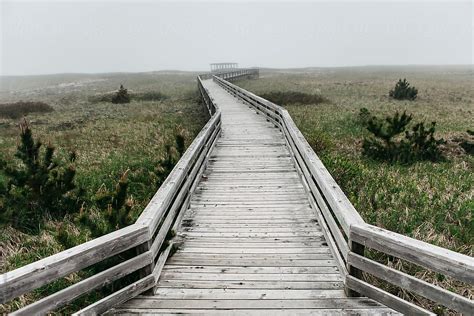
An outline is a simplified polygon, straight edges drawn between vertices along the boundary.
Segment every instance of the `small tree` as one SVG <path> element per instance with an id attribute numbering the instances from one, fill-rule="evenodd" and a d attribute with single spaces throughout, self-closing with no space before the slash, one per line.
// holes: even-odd
<path id="1" fill-rule="evenodd" d="M 117 104 L 129 103 L 130 101 L 130 97 L 128 93 L 127 89 L 124 88 L 123 85 L 120 85 L 120 87 L 116 94 L 114 95 L 112 99 L 112 103 Z"/>
<path id="2" fill-rule="evenodd" d="M 440 145 L 446 142 L 442 139 L 435 139 L 434 134 L 435 132 L 436 122 L 431 122 L 430 126 L 426 129 L 423 122 L 419 122 L 414 126 L 412 127 L 411 131 L 405 131 L 405 137 L 408 142 L 410 146 L 409 150 L 410 154 L 412 160 L 426 160 L 437 161 L 443 158 L 439 145 Z"/>
<path id="3" fill-rule="evenodd" d="M 401 115 L 397 112 L 393 117 L 387 117 L 384 121 L 374 116 L 369 119 L 367 123 L 367 130 L 373 134 L 373 136 L 363 140 L 363 153 L 375 159 L 392 161 L 393 160 L 399 160 L 399 148 L 401 144 L 396 142 L 394 138 L 401 133 L 404 132 L 407 126 L 412 119 L 412 115 L 407 115 L 404 111 Z"/>
<path id="4" fill-rule="evenodd" d="M 417 96 L 418 91 L 415 87 L 411 87 L 409 83 L 408 83 L 406 79 L 399 79 L 394 89 L 389 91 L 389 96 L 395 99 L 400 100 L 415 100 Z"/>
<path id="5" fill-rule="evenodd" d="M 54 218 L 64 217 L 69 211 L 77 209 L 78 203 L 78 194 L 74 193 L 75 187 L 74 178 L 76 173 L 74 165 L 76 154 L 71 152 L 67 161 L 55 158 L 55 147 L 49 143 L 43 151 L 41 141 L 34 139 L 28 123 L 25 119 L 20 125 L 21 140 L 15 155 L 20 161 L 14 164 L 0 163 L 0 169 L 7 178 L 7 185 L 0 193 L 3 197 L 3 202 L 0 206 L 0 221 L 11 223 L 14 227 L 27 231 L 37 231 L 45 215 L 49 215 Z"/>
<path id="6" fill-rule="evenodd" d="M 407 115 L 405 111 L 400 115 L 397 111 L 393 117 L 387 117 L 384 121 L 374 116 L 370 118 L 367 124 L 367 130 L 372 133 L 372 136 L 364 139 L 363 144 L 363 153 L 367 156 L 379 160 L 394 162 L 409 163 L 418 160 L 430 160 L 435 161 L 443 159 L 442 154 L 439 148 L 440 144 L 445 142 L 441 139 L 435 139 L 434 135 L 436 122 L 432 122 L 429 128 L 426 129 L 423 122 L 417 123 L 411 130 L 407 130 L 408 125 L 412 120 L 412 115 Z"/>

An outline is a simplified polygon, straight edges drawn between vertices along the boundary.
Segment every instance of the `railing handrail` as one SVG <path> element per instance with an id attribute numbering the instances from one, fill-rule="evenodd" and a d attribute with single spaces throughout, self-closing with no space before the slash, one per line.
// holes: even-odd
<path id="1" fill-rule="evenodd" d="M 360 245 L 409 262 L 438 273 L 474 286 L 474 258 L 403 235 L 378 227 L 364 223 L 364 224 L 351 226 L 350 239 L 353 247 Z M 474 302 L 468 298 L 434 285 L 365 257 L 364 254 L 350 251 L 348 258 L 348 264 L 363 272 L 373 275 L 378 278 L 431 300 L 467 315 L 474 311 Z M 408 308 L 405 312 L 412 312 Z M 352 283 L 358 283 L 355 279 Z"/>
<path id="2" fill-rule="evenodd" d="M 364 223 L 363 225 L 351 225 L 350 241 L 356 242 L 365 246 L 385 253 L 389 255 L 403 259 L 424 267 L 436 272 L 447 275 L 458 280 L 474 285 L 474 258 L 469 256 L 416 239 L 387 230 L 379 227 Z"/>
<path id="3" fill-rule="evenodd" d="M 19 268 L 0 275 L 0 303 L 3 303 L 70 274 L 81 270 L 132 248 L 137 248 L 137 256 L 124 262 L 119 263 L 107 269 L 22 308 L 12 313 L 18 315 L 42 314 L 62 306 L 82 295 L 138 270 L 142 271 L 139 280 L 115 292 L 103 299 L 78 312 L 78 314 L 99 313 L 122 301 L 140 293 L 154 286 L 171 247 L 160 253 L 160 249 L 176 219 L 189 205 L 190 195 L 197 185 L 198 181 L 220 132 L 221 113 L 203 86 L 200 76 L 197 77 L 199 90 L 205 102 L 211 117 L 190 145 L 134 224 Z"/>
<path id="4" fill-rule="evenodd" d="M 334 253 L 337 261 L 346 279 L 346 290 L 349 295 L 355 295 L 352 290 L 377 300 L 401 312 L 409 314 L 433 314 L 416 305 L 363 281 L 361 271 L 372 274 L 399 287 L 409 290 L 448 307 L 467 314 L 474 310 L 474 301 L 394 269 L 382 265 L 364 257 L 364 247 L 368 247 L 449 276 L 472 285 L 474 281 L 474 258 L 418 240 L 367 224 L 356 210 L 332 177 L 295 124 L 287 110 L 229 82 L 219 76 L 213 76 L 213 80 L 229 92 L 260 111 L 284 133 L 287 144 L 291 149 L 300 174 L 310 197 L 311 204 L 315 206 L 320 224 L 324 226 L 323 232 L 328 231 L 326 236 L 330 245 L 338 249 Z"/>
<path id="5" fill-rule="evenodd" d="M 2 290 L 0 298 L 0 302 L 5 302 L 25 293 L 40 287 L 59 278 L 87 267 L 91 265 L 143 243 L 147 238 L 147 231 L 146 227 L 135 224 L 131 225 L 71 248 L 0 275 L 0 287 Z M 114 244 L 117 240 L 121 240 L 121 245 Z"/>

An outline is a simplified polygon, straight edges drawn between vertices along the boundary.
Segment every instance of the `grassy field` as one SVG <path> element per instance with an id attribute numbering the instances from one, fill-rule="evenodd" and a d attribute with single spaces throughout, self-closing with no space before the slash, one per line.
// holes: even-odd
<path id="1" fill-rule="evenodd" d="M 169 73 L 158 72 L 137 74 L 69 75 L 60 75 L 1 78 L 0 104 L 21 101 L 45 102 L 54 108 L 54 112 L 29 114 L 26 118 L 30 123 L 34 136 L 40 138 L 44 144 L 51 143 L 57 147 L 61 156 L 73 149 L 78 153 L 76 183 L 85 189 L 86 207 L 82 212 L 97 212 L 96 207 L 86 200 L 92 199 L 95 193 L 104 188 L 112 190 L 123 173 L 129 169 L 129 183 L 128 196 L 132 203 L 132 217 L 136 218 L 146 205 L 157 188 L 154 172 L 158 161 L 164 154 L 166 144 L 172 144 L 177 133 L 184 133 L 187 146 L 209 118 L 197 97 L 196 74 L 175 72 Z M 71 220 L 46 222 L 39 235 L 26 234 L 8 226 L 3 226 L 0 241 L 0 274 L 65 249 L 63 244 L 58 242 L 58 230 L 67 229 L 77 239 L 73 241 L 79 243 L 91 238 L 88 231 Z M 160 92 L 168 97 L 162 101 L 136 101 L 126 104 L 114 104 L 106 102 L 97 102 L 97 96 L 116 90 L 122 83 L 131 93 Z M 19 119 L 0 117 L 0 155 L 6 160 L 12 161 L 19 139 Z M 22 297 L 7 305 L 0 306 L 0 314 L 14 309 L 47 293 L 47 288 Z M 77 281 L 81 276 L 76 274 L 65 279 L 66 284 Z"/>
<path id="2" fill-rule="evenodd" d="M 321 95 L 329 100 L 319 104 L 281 104 L 289 111 L 295 122 L 338 183 L 365 220 L 372 224 L 472 256 L 474 241 L 474 158 L 459 147 L 458 140 L 467 136 L 466 130 L 474 128 L 474 108 L 473 69 L 466 67 L 362 67 L 350 68 L 289 70 L 262 70 L 260 80 L 238 81 L 237 85 L 261 95 L 279 91 L 295 91 Z M 364 107 L 381 118 L 405 110 L 413 115 L 415 121 L 437 122 L 436 138 L 444 138 L 447 142 L 442 149 L 447 159 L 443 162 L 419 162 L 409 165 L 391 164 L 374 161 L 362 155 L 362 141 L 369 133 L 359 119 L 359 110 Z M 445 287 L 472 298 L 474 294 L 474 289 L 452 280 L 440 279 L 436 274 L 406 266 L 405 270 L 441 284 Z M 399 78 L 405 78 L 420 91 L 415 101 L 397 101 L 389 98 L 388 94 Z M 443 310 L 425 301 L 411 297 L 442 314 Z M 398 293 L 409 297 L 409 293 Z"/>
<path id="3" fill-rule="evenodd" d="M 320 95 L 315 104 L 284 104 L 303 133 L 348 197 L 367 222 L 472 256 L 474 241 L 474 223 L 472 219 L 474 211 L 474 158 L 459 147 L 459 139 L 466 137 L 466 130 L 473 129 L 474 109 L 473 69 L 466 67 L 362 67 L 358 68 L 342 68 L 279 70 L 261 70 L 261 79 L 237 81 L 240 86 L 261 95 L 276 95 L 283 98 L 288 91 Z M 178 130 L 184 130 L 187 146 L 208 118 L 197 100 L 195 73 L 158 72 L 134 74 L 62 75 L 1 78 L 0 103 L 22 101 L 41 101 L 53 106 L 54 112 L 28 115 L 34 135 L 59 147 L 64 155 L 70 149 L 78 151 L 77 184 L 87 189 L 87 197 L 104 187 L 111 189 L 124 171 L 130 169 L 131 182 L 129 194 L 133 202 L 133 215 L 137 217 L 156 189 L 152 175 L 158 159 L 164 154 L 165 144 L 172 142 Z M 369 134 L 357 115 L 363 107 L 379 117 L 405 110 L 414 115 L 414 121 L 437 122 L 437 136 L 447 140 L 442 150 L 447 158 L 444 162 L 419 162 L 409 165 L 391 164 L 374 161 L 362 155 L 362 140 Z M 4 227 L 0 243 L 0 274 L 64 249 L 64 245 L 57 241 L 57 230 L 63 224 L 49 220 L 40 235 L 27 235 L 9 227 Z M 122 82 L 131 93 L 160 92 L 169 97 L 162 101 L 134 101 L 121 105 L 96 101 L 101 95 L 117 89 Z M 0 154 L 8 158 L 13 156 L 18 142 L 18 119 L 0 118 Z M 387 95 L 398 79 L 405 78 L 420 91 L 416 101 L 394 101 Z M 447 279 L 441 279 L 432 272 L 404 269 L 470 297 L 474 296 L 474 290 Z M 13 309 L 41 296 L 46 292 L 34 292 L 0 308 L 0 313 Z M 88 235 L 75 231 L 79 241 L 87 240 Z M 66 282 L 75 282 L 81 275 L 73 275 Z M 68 221 L 67 230 L 80 230 Z"/>

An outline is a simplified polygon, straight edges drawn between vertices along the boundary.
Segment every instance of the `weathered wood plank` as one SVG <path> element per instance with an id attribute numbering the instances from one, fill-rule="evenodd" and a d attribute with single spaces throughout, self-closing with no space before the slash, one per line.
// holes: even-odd
<path id="1" fill-rule="evenodd" d="M 225 223 L 213 224 L 197 222 L 193 221 L 192 224 L 192 228 L 226 228 L 230 229 L 235 228 L 277 228 L 311 228 L 317 230 L 321 229 L 318 223 L 309 222 L 311 223 L 306 223 L 296 222 L 298 223 L 291 222 L 283 224 L 279 223 L 273 223 L 269 222 L 240 224 L 232 223 Z"/>
<path id="2" fill-rule="evenodd" d="M 296 248 L 315 249 L 327 247 L 326 241 L 314 241 L 292 242 L 289 241 L 285 242 L 280 242 L 276 241 L 272 242 L 238 242 L 234 241 L 228 242 L 202 242 L 189 240 L 183 241 L 182 247 L 186 249 L 192 249 L 195 247 L 204 247 L 216 249 L 222 249 L 220 248 L 231 249 L 235 248 L 252 251 L 258 251 L 258 249 L 264 249 Z"/>
<path id="3" fill-rule="evenodd" d="M 241 260 L 239 259 L 252 260 L 295 260 L 293 261 L 302 260 L 329 260 L 333 258 L 332 253 L 326 254 L 306 254 L 284 253 L 268 254 L 270 253 L 260 254 L 256 253 L 250 254 L 233 254 L 227 253 L 219 254 L 211 253 L 213 254 L 197 253 L 180 253 L 173 256 L 175 260 L 202 260 L 206 259 L 217 260 L 230 260 L 234 259 Z"/>
<path id="4" fill-rule="evenodd" d="M 183 232 L 206 233 L 290 233 L 294 232 L 297 233 L 301 232 L 303 233 L 314 232 L 321 232 L 321 228 L 309 227 L 240 227 L 187 227 L 181 231 Z"/>
<path id="5" fill-rule="evenodd" d="M 428 311 L 391 294 L 380 289 L 365 282 L 348 275 L 346 278 L 346 285 L 350 288 L 360 293 L 400 312 L 407 315 L 436 315 Z"/>
<path id="6" fill-rule="evenodd" d="M 279 300 L 292 299 L 308 299 L 331 298 L 340 298 L 344 297 L 344 291 L 336 289 L 330 290 L 282 290 L 268 289 L 264 290 L 260 289 L 256 290 L 250 289 L 187 289 L 165 288 L 159 288 L 156 293 L 156 296 L 163 299 L 240 299 L 275 299 Z"/>
<path id="7" fill-rule="evenodd" d="M 325 260 L 327 259 L 319 260 L 304 260 L 280 259 L 276 260 L 260 259 L 239 259 L 235 258 L 229 259 L 196 259 L 192 258 L 188 259 L 182 259 L 171 257 L 168 262 L 169 264 L 178 265 L 197 265 L 220 266 L 256 266 L 277 267 L 281 266 L 292 267 L 312 267 L 329 266 L 333 267 L 337 265 L 334 260 Z"/>
<path id="8" fill-rule="evenodd" d="M 363 271 L 367 272 L 377 277 L 397 286 L 420 295 L 433 301 L 467 315 L 471 314 L 474 310 L 474 301 L 421 280 L 397 270 L 378 263 L 354 253 L 350 253 L 348 259 L 348 263 Z"/>
<path id="9" fill-rule="evenodd" d="M 324 236 L 308 236 L 300 237 L 302 236 L 292 237 L 270 237 L 272 236 L 264 237 L 235 237 L 231 238 L 221 237 L 200 237 L 186 236 L 186 241 L 193 242 L 200 242 L 223 243 L 228 243 L 229 245 L 237 243 L 253 243 L 258 244 L 265 243 L 269 244 L 278 243 L 305 242 L 318 241 L 324 241 Z M 177 235 L 180 235 L 179 231 Z"/>
<path id="10" fill-rule="evenodd" d="M 369 224 L 351 226 L 351 239 L 368 247 L 411 262 L 432 270 L 452 277 L 470 284 L 474 284 L 474 258 L 439 247 L 405 236 L 370 225 Z"/>
<path id="11" fill-rule="evenodd" d="M 73 314 L 73 316 L 94 316 L 102 313 L 117 305 L 122 303 L 154 286 L 155 282 L 155 279 L 153 275 L 150 275 L 146 277 L 121 289 L 89 306 Z"/>
<path id="12" fill-rule="evenodd" d="M 236 238 L 247 237 L 251 238 L 256 237 L 268 237 L 277 238 L 292 237 L 315 236 L 323 236 L 322 232 L 314 232 L 289 232 L 281 233 L 273 232 L 251 233 L 253 232 L 245 233 L 234 233 L 230 232 L 226 233 L 222 232 L 211 232 L 207 233 L 203 232 L 181 232 L 179 235 L 184 237 L 188 236 L 193 237 L 224 237 L 231 238 L 238 237 Z"/>
<path id="13" fill-rule="evenodd" d="M 147 252 L 119 264 L 88 278 L 66 288 L 46 297 L 12 313 L 9 315 L 23 315 L 27 316 L 32 315 L 46 314 L 46 312 L 54 310 L 67 304 L 78 297 L 99 287 L 110 283 L 127 275 L 149 264 L 151 260 L 151 253 Z"/>
<path id="14" fill-rule="evenodd" d="M 290 282 L 256 281 L 222 281 L 188 280 L 160 280 L 158 284 L 159 287 L 175 288 L 199 288 L 204 289 L 217 288 L 240 289 L 285 289 L 289 290 L 294 289 L 343 289 L 344 285 L 343 282 L 332 282 L 328 281 L 318 282 L 306 282 L 298 281 Z"/>
<path id="15" fill-rule="evenodd" d="M 192 272 L 201 273 L 244 273 L 248 274 L 252 273 L 265 274 L 335 274 L 339 271 L 335 266 L 327 267 L 258 267 L 247 266 L 243 267 L 221 266 L 177 266 L 168 264 L 162 269 L 166 271 L 170 271 L 181 272 L 179 271 L 194 273 Z"/>
<path id="16" fill-rule="evenodd" d="M 150 297 L 141 297 L 143 298 L 130 300 L 123 307 L 139 308 L 140 307 L 162 309 L 185 308 L 216 309 L 222 310 L 248 308 L 255 309 L 284 309 L 288 308 L 295 309 L 306 309 L 310 308 L 314 309 L 333 308 L 365 308 L 369 309 L 382 307 L 380 305 L 371 300 L 363 298 L 333 298 L 302 300 L 216 300 L 180 300 L 180 306 L 177 306 L 175 300 L 169 300 Z"/>
<path id="17" fill-rule="evenodd" d="M 386 316 L 401 315 L 401 314 L 387 308 L 379 308 L 369 309 L 363 308 L 347 308 L 343 309 L 339 308 L 323 309 L 287 309 L 283 310 L 273 309 L 270 311 L 271 315 L 278 316 L 308 315 L 319 316 L 352 316 L 356 315 L 367 316 L 378 316 L 382 315 Z M 159 314 L 163 316 L 180 315 L 190 315 L 194 314 L 207 315 L 223 315 L 223 310 L 207 309 L 175 309 L 160 309 Z M 124 310 L 119 309 L 114 311 L 114 314 L 119 315 L 129 315 L 127 316 L 138 314 L 144 316 L 156 315 L 156 310 L 144 308 L 129 308 Z M 262 315 L 262 310 L 250 309 L 241 309 L 237 310 L 226 310 L 224 315 L 238 316 L 247 315 Z"/>
<path id="18" fill-rule="evenodd" d="M 227 247 L 223 248 L 208 248 L 190 247 L 185 245 L 182 249 L 178 250 L 176 254 L 192 254 L 196 253 L 211 254 L 275 254 L 279 253 L 284 254 L 331 254 L 329 247 L 311 247 L 299 248 L 295 247 L 289 248 L 237 248 L 231 248 Z"/>
<path id="19" fill-rule="evenodd" d="M 52 281 L 82 269 L 107 258 L 139 245 L 146 241 L 148 232 L 147 227 L 135 224 L 122 229 L 61 252 L 59 253 L 4 274 L 0 276 L 0 288 L 2 289 L 0 297 L 0 302 L 2 303 L 34 289 L 38 288 Z"/>
<path id="20" fill-rule="evenodd" d="M 250 274 L 241 273 L 237 274 L 225 273 L 199 273 L 177 272 L 170 272 L 166 270 L 161 274 L 161 280 L 193 280 L 214 281 L 212 280 L 221 281 L 269 281 L 280 282 L 303 281 L 307 282 L 316 281 L 343 281 L 342 276 L 337 272 L 333 274 L 254 274 L 256 273 Z"/>

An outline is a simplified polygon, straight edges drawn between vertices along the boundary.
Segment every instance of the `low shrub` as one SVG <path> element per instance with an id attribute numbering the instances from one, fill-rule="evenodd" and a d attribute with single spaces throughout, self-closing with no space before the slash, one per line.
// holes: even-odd
<path id="1" fill-rule="evenodd" d="M 333 147 L 333 143 L 332 139 L 329 134 L 319 130 L 315 130 L 308 134 L 307 133 L 306 138 L 309 144 L 316 153 L 319 154 L 322 152 L 327 150 Z"/>
<path id="2" fill-rule="evenodd" d="M 93 95 L 88 98 L 89 102 L 94 103 L 99 103 L 104 102 L 111 103 L 114 96 L 114 94 L 112 93 L 105 93 L 101 94 L 97 94 Z"/>
<path id="3" fill-rule="evenodd" d="M 120 104 L 129 103 L 130 101 L 130 96 L 128 93 L 127 89 L 124 88 L 121 84 L 119 89 L 113 97 L 112 96 L 111 102 L 115 104 Z"/>
<path id="4" fill-rule="evenodd" d="M 120 89 L 115 93 L 109 93 L 97 94 L 89 97 L 89 102 L 94 103 L 106 102 L 109 103 L 128 103 L 132 100 L 143 101 L 160 101 L 168 99 L 168 96 L 160 92 L 152 91 L 133 93 L 128 93 L 127 89 L 125 89 L 121 85 L 122 93 Z M 126 95 L 125 93 L 123 90 L 126 90 Z M 124 101 L 122 102 L 118 100 Z"/>
<path id="5" fill-rule="evenodd" d="M 160 101 L 164 100 L 168 98 L 167 96 L 160 92 L 152 91 L 146 91 L 148 92 L 132 93 L 131 95 L 131 99 L 139 101 Z"/>
<path id="6" fill-rule="evenodd" d="M 38 232 L 39 227 L 46 216 L 50 216 L 55 219 L 62 219 L 68 212 L 76 210 L 78 206 L 78 200 L 81 190 L 77 191 L 74 181 L 76 172 L 74 164 L 77 155 L 72 151 L 67 160 L 56 157 L 54 145 L 49 144 L 42 150 L 43 145 L 40 140 L 35 140 L 28 123 L 25 119 L 20 125 L 21 138 L 15 156 L 19 160 L 9 164 L 4 162 L 0 163 L 0 171 L 7 179 L 6 187 L 0 188 L 0 223 L 8 223 L 20 230 L 30 232 Z"/>
<path id="7" fill-rule="evenodd" d="M 415 100 L 417 96 L 418 92 L 418 91 L 415 87 L 411 87 L 410 85 L 406 79 L 399 79 L 394 89 L 389 91 L 389 96 L 394 99 L 399 100 Z"/>
<path id="8" fill-rule="evenodd" d="M 435 139 L 434 135 L 435 131 L 436 122 L 432 122 L 429 127 L 425 127 L 424 123 L 420 122 L 414 125 L 410 130 L 406 130 L 412 119 L 412 115 L 407 115 L 405 111 L 401 115 L 397 111 L 393 117 L 388 117 L 383 120 L 377 117 L 373 116 L 367 121 L 367 129 L 373 135 L 363 140 L 363 154 L 377 160 L 382 160 L 392 162 L 409 163 L 421 160 L 426 160 L 437 161 L 442 160 L 443 156 L 439 147 L 445 141 L 442 139 Z"/>
<path id="9" fill-rule="evenodd" d="M 366 108 L 364 107 L 359 110 L 358 118 L 360 123 L 364 124 L 362 125 L 367 125 L 368 122 L 371 117 L 371 115 L 370 111 Z"/>
<path id="10" fill-rule="evenodd" d="M 8 103 L 0 104 L 0 117 L 15 119 L 20 118 L 27 115 L 31 113 L 47 113 L 55 110 L 49 105 L 43 102 L 28 102 L 20 101 L 13 103 Z"/>
<path id="11" fill-rule="evenodd" d="M 467 154 L 472 155 L 474 155 L 474 131 L 470 130 L 467 130 L 467 135 L 459 144 Z"/>
<path id="12" fill-rule="evenodd" d="M 301 92 L 293 91 L 288 91 L 284 92 L 280 91 L 276 91 L 263 94 L 260 96 L 276 104 L 280 105 L 303 104 L 303 105 L 308 104 L 317 104 L 329 102 L 328 99 L 318 94 L 309 94 Z"/>

